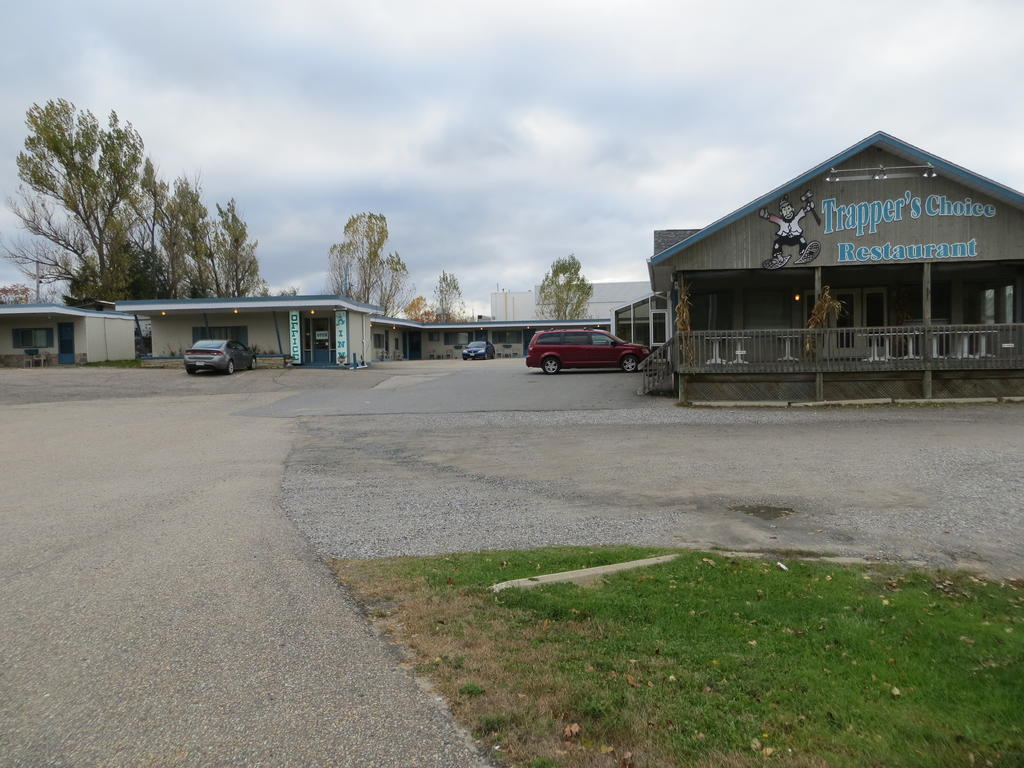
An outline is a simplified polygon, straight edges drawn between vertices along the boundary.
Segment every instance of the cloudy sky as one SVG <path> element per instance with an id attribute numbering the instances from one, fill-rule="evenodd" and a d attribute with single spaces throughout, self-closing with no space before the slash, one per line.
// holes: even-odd
<path id="1" fill-rule="evenodd" d="M 471 305 L 482 311 L 494 289 L 525 290 L 538 283 L 554 258 L 575 252 L 591 281 L 645 280 L 653 229 L 701 227 L 879 129 L 1017 189 L 1024 189 L 1024 2 L 727 2 L 560 0 L 394 2 L 211 0 L 166 3 L 81 1 L 7 4 L 0 87 L 0 192 L 5 200 L 18 191 L 15 158 L 25 139 L 24 111 L 33 104 L 63 97 L 101 117 L 113 110 L 136 127 L 164 177 L 200 176 L 209 208 L 234 196 L 258 242 L 262 269 L 272 286 L 322 292 L 327 251 L 351 214 L 369 210 L 387 215 L 393 249 L 407 261 L 418 293 L 429 296 L 442 268 L 456 274 Z M 17 237 L 17 224 L 5 206 L 0 213 L 0 236 Z M 22 280 L 10 264 L 0 263 L 0 283 Z"/>

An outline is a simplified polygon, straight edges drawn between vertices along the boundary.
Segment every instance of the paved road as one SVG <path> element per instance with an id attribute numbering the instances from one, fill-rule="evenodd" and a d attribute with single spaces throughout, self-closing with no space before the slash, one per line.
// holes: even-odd
<path id="1" fill-rule="evenodd" d="M 0 515 L 0 765 L 252 765 L 471 766 L 480 762 L 435 697 L 421 691 L 330 578 L 317 554 L 373 556 L 557 543 L 636 542 L 812 549 L 948 565 L 973 565 L 996 575 L 1023 576 L 1024 406 L 719 411 L 675 408 L 671 401 L 635 397 L 636 378 L 616 373 L 567 373 L 551 378 L 524 369 L 521 361 L 429 362 L 377 366 L 369 371 L 260 371 L 228 377 L 186 377 L 182 371 L 0 370 L 0 418 L 4 426 L 4 481 Z M 766 520 L 734 508 L 747 505 L 783 507 L 793 514 Z"/>
<path id="2" fill-rule="evenodd" d="M 420 690 L 381 640 L 375 637 L 279 508 L 280 477 L 293 432 L 289 420 L 231 418 L 231 412 L 268 402 L 269 395 L 208 395 L 200 397 L 154 397 L 11 406 L 0 409 L 4 426 L 4 484 L 0 520 L 0 764 L 14 766 L 278 766 L 472 766 L 479 762 L 436 698 Z M 242 374 L 228 384 L 245 385 Z"/>

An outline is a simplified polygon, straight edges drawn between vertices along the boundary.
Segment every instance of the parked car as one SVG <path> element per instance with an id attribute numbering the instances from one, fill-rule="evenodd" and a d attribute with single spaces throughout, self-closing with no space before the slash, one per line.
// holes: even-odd
<path id="1" fill-rule="evenodd" d="M 193 343 L 191 347 L 184 352 L 185 371 L 191 376 L 199 370 L 206 370 L 217 371 L 230 375 L 237 369 L 254 369 L 256 365 L 256 358 L 254 352 L 244 344 L 231 340 L 201 340 Z"/>
<path id="2" fill-rule="evenodd" d="M 618 367 L 627 372 L 634 372 L 651 351 L 645 346 L 626 342 L 604 331 L 591 330 L 564 329 L 537 332 L 529 343 L 526 360 L 527 367 L 539 367 L 545 374 L 556 374 L 563 368 L 597 368 Z"/>
<path id="3" fill-rule="evenodd" d="M 495 348 L 490 342 L 482 341 L 473 341 L 463 348 L 462 353 L 463 360 L 480 359 L 495 359 Z"/>

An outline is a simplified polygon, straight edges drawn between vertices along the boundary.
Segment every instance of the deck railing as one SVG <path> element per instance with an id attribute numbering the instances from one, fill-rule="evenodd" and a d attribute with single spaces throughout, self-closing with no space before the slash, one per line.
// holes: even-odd
<path id="1" fill-rule="evenodd" d="M 680 373 L 782 373 L 862 371 L 1007 369 L 1024 369 L 1024 324 L 992 324 L 984 325 L 901 326 L 800 329 L 768 329 L 721 331 L 699 331 L 675 336 L 672 353 L 676 361 L 675 370 Z"/>

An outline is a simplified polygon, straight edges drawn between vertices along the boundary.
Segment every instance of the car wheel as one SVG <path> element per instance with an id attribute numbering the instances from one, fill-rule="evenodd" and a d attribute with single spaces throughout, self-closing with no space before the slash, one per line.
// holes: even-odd
<path id="1" fill-rule="evenodd" d="M 196 374 L 196 370 L 195 368 L 190 366 L 186 366 L 185 369 L 187 374 L 190 375 L 194 375 Z"/>
<path id="2" fill-rule="evenodd" d="M 254 354 L 250 359 L 249 365 L 248 368 L 250 370 L 255 370 L 256 368 L 256 358 Z"/>
<path id="3" fill-rule="evenodd" d="M 227 366 L 225 370 L 225 375 L 230 375 L 234 373 L 235 368 L 233 359 L 229 359 L 227 362 Z"/>
<path id="4" fill-rule="evenodd" d="M 637 370 L 639 361 L 635 355 L 627 354 L 622 357 L 620 361 L 620 365 L 623 371 L 629 373 L 635 372 Z"/>
<path id="5" fill-rule="evenodd" d="M 557 374 L 561 367 L 560 361 L 554 357 L 547 357 L 542 360 L 541 368 L 545 374 Z"/>

